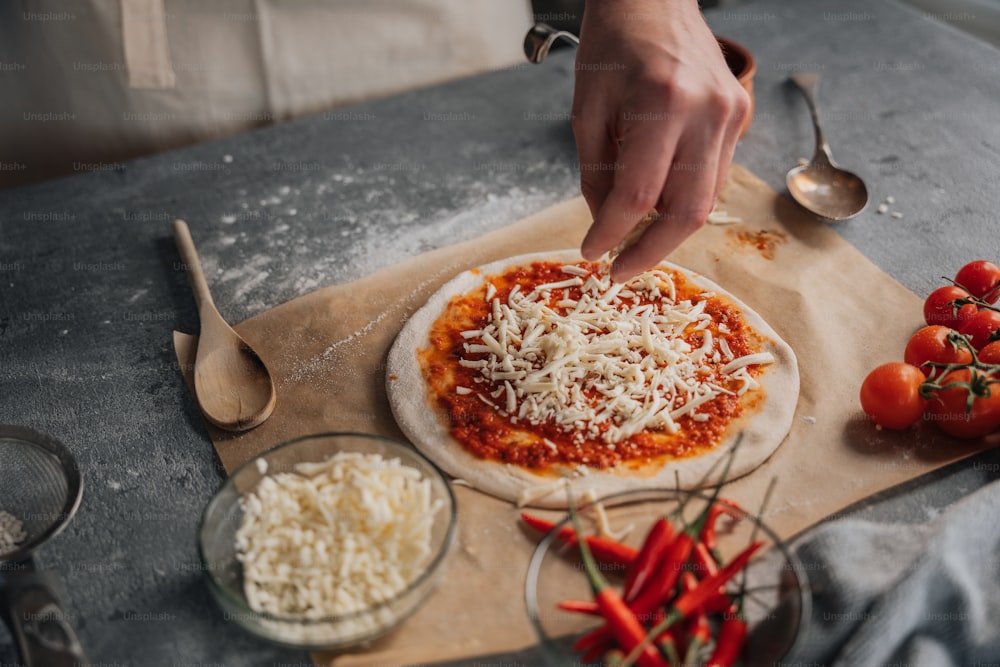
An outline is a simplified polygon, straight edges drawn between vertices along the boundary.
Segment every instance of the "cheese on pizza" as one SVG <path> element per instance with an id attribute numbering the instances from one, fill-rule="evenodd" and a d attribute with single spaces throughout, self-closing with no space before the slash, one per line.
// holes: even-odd
<path id="1" fill-rule="evenodd" d="M 451 436 L 474 456 L 536 469 L 585 467 L 601 469 L 697 455 L 719 444 L 730 422 L 764 398 L 757 377 L 775 359 L 735 305 L 725 297 L 705 290 L 665 266 L 617 284 L 596 263 L 535 262 L 486 277 L 481 288 L 453 297 L 430 329 L 430 346 L 420 352 L 420 363 L 433 400 L 448 417 Z"/>

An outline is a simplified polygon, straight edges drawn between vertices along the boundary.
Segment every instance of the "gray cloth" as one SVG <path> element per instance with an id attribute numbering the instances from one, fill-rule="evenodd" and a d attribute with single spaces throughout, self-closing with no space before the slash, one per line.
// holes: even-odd
<path id="1" fill-rule="evenodd" d="M 792 545 L 804 565 L 813 591 L 813 611 L 794 656 L 789 656 L 782 664 L 788 667 L 822 665 L 860 667 L 865 665 L 923 667 L 995 665 L 1000 657 L 1000 482 L 993 482 L 959 501 L 925 525 L 878 523 L 854 519 L 837 520 L 809 531 Z"/>

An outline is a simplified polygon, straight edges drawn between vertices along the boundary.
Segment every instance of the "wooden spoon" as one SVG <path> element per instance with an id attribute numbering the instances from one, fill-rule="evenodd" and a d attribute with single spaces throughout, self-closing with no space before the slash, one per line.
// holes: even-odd
<path id="1" fill-rule="evenodd" d="M 227 324 L 215 307 L 187 224 L 180 219 L 173 221 L 173 230 L 177 246 L 185 266 L 199 312 L 201 326 L 195 359 L 194 375 L 195 397 L 207 421 L 220 428 L 232 431 L 244 431 L 256 427 L 269 417 L 275 405 L 276 395 L 272 379 L 265 365 L 254 350 Z"/>

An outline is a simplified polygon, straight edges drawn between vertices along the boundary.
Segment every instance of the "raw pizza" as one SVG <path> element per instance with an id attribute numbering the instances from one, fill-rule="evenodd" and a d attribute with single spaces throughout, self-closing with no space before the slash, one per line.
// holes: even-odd
<path id="1" fill-rule="evenodd" d="M 600 264 L 583 261 L 576 250 L 517 256 L 467 271 L 445 284 L 405 325 L 389 353 L 386 385 L 394 416 L 407 437 L 445 471 L 483 491 L 511 501 L 559 508 L 566 505 L 565 478 L 579 498 L 589 491 L 599 496 L 641 487 L 693 487 L 742 432 L 744 436 L 729 477 L 744 475 L 765 461 L 781 443 L 791 426 L 800 382 L 794 352 L 757 313 L 715 283 L 667 262 L 625 283 L 613 282 Z"/>

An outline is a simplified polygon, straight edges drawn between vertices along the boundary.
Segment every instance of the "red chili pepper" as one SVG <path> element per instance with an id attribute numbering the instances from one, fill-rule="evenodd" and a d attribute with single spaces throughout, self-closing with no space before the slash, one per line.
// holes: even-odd
<path id="1" fill-rule="evenodd" d="M 698 575 L 702 579 L 716 575 L 719 571 L 718 563 L 703 542 L 695 545 L 692 557 Z M 732 602 L 730 595 L 726 593 L 724 588 L 720 588 L 719 592 L 704 602 L 704 611 L 710 614 L 724 612 L 729 608 Z"/>
<path id="2" fill-rule="evenodd" d="M 724 566 L 720 570 L 717 574 L 700 581 L 694 590 L 681 593 L 670 605 L 666 617 L 651 630 L 646 640 L 638 645 L 629 654 L 630 659 L 638 655 L 647 648 L 654 638 L 664 631 L 701 608 L 714 595 L 718 593 L 719 588 L 739 572 L 744 569 L 752 556 L 765 543 L 757 541 L 751 544 Z M 662 601 L 669 604 L 668 598 Z"/>
<path id="3" fill-rule="evenodd" d="M 628 602 L 634 598 L 637 591 L 642 589 L 650 576 L 652 576 L 660 559 L 673 540 L 673 527 L 667 519 L 660 517 L 651 527 L 638 554 L 629 571 L 623 591 L 623 596 Z"/>
<path id="4" fill-rule="evenodd" d="M 667 667 L 656 648 L 648 644 L 639 650 L 646 636 L 646 630 L 614 589 L 597 573 L 596 563 L 592 574 L 596 574 L 591 583 L 601 614 L 605 617 L 610 633 L 622 648 L 630 652 L 636 651 L 636 663 L 642 667 Z M 586 547 L 582 546 L 580 550 L 586 552 Z"/>
<path id="5" fill-rule="evenodd" d="M 741 651 L 748 632 L 747 624 L 743 616 L 742 611 L 746 593 L 747 577 L 744 569 L 740 590 L 731 606 L 726 611 L 716 641 L 716 645 L 704 667 L 730 667 L 737 659 Z M 766 505 L 776 481 L 772 479 L 762 501 L 758 515 L 762 516 Z M 759 523 L 754 529 L 751 540 L 756 536 Z"/>
<path id="6" fill-rule="evenodd" d="M 659 648 L 661 653 L 666 657 L 667 661 L 670 665 L 677 665 L 681 664 L 677 641 L 672 632 L 669 630 L 663 633 L 657 638 L 656 643 Z"/>
<path id="7" fill-rule="evenodd" d="M 635 614 L 641 618 L 648 616 L 669 598 L 697 543 L 696 539 L 702 532 L 710 516 L 711 508 L 715 507 L 722 484 L 726 480 L 739 442 L 731 451 L 724 468 L 720 482 L 713 492 L 706 507 L 692 523 L 686 525 L 682 531 L 678 533 L 668 548 L 664 550 L 654 574 L 646 579 L 647 585 L 637 589 L 629 603 Z M 675 514 L 681 515 L 684 507 L 693 495 L 687 498 Z"/>
<path id="8" fill-rule="evenodd" d="M 691 571 L 685 571 L 682 576 L 681 583 L 681 588 L 682 592 L 688 592 L 695 589 L 698 584 L 698 579 Z"/>
<path id="9" fill-rule="evenodd" d="M 694 615 L 693 621 L 689 630 L 688 644 L 685 653 L 683 665 L 695 665 L 697 661 L 697 655 L 708 643 L 711 639 L 711 630 L 705 609 L 701 608 Z M 682 583 L 684 592 L 691 592 L 697 588 L 698 580 L 691 572 L 685 572 Z"/>
<path id="10" fill-rule="evenodd" d="M 611 637 L 606 624 L 588 632 L 578 638 L 574 645 L 574 651 L 578 652 L 585 651 L 599 645 L 603 642 L 609 641 Z"/>
<path id="11" fill-rule="evenodd" d="M 731 607 L 733 600 L 729 594 L 720 591 L 706 599 L 701 608 L 705 613 L 712 614 L 721 613 L 726 611 Z"/>
<path id="12" fill-rule="evenodd" d="M 700 579 L 715 575 L 719 569 L 717 561 L 704 542 L 698 542 L 695 546 L 693 551 L 692 558 Z"/>
<path id="13" fill-rule="evenodd" d="M 705 664 L 705 667 L 729 667 L 735 662 L 741 650 L 747 634 L 747 624 L 741 617 L 736 614 L 727 615 L 720 628 L 713 653 Z"/>
<path id="14" fill-rule="evenodd" d="M 698 548 L 700 543 L 696 540 L 708 516 L 707 509 L 693 522 L 685 527 L 675 538 L 662 557 L 655 575 L 648 580 L 649 584 L 637 593 L 630 605 L 639 617 L 648 615 L 671 597 L 674 588 L 682 573 L 689 569 L 689 561 Z M 713 560 L 709 554 L 709 561 Z"/>
<path id="15" fill-rule="evenodd" d="M 645 629 L 613 587 L 611 587 L 600 572 L 586 539 L 580 539 L 584 537 L 572 500 L 570 499 L 570 515 L 586 573 L 597 603 L 612 635 L 623 650 L 633 653 L 639 667 L 667 667 L 657 649 L 645 641 L 646 633 Z"/>
<path id="16" fill-rule="evenodd" d="M 600 615 L 600 610 L 596 602 L 587 600 L 574 600 L 570 599 L 561 601 L 557 603 L 557 607 L 566 611 L 581 613 L 589 615 Z"/>
<path id="17" fill-rule="evenodd" d="M 663 620 L 664 614 L 657 600 L 653 594 L 647 594 L 642 600 L 637 602 L 627 603 L 630 610 L 639 621 L 648 625 L 654 625 Z M 602 640 L 610 639 L 611 635 L 608 625 L 603 625 L 578 638 L 574 648 L 576 652 L 585 651 L 589 647 Z M 595 615 L 601 615 L 596 602 L 590 603 L 577 600 L 565 600 L 556 604 L 564 610 Z M 713 609 L 727 610 L 731 603 L 730 597 L 719 594 L 722 599 L 711 598 L 706 602 L 706 606 L 711 605 Z M 656 592 L 661 589 L 657 585 Z M 680 572 L 679 568 L 675 571 Z"/>
<path id="18" fill-rule="evenodd" d="M 669 597 L 682 573 L 695 543 L 693 538 L 687 532 L 681 532 L 674 540 L 670 548 L 666 550 L 648 584 L 637 593 L 635 598 L 630 602 L 630 606 L 636 615 L 642 617 L 648 616 L 662 604 L 663 600 Z"/>
<path id="19" fill-rule="evenodd" d="M 595 535 L 589 535 L 585 539 L 594 556 L 603 562 L 617 564 L 629 567 L 633 564 L 639 552 L 633 547 L 605 538 Z M 528 513 L 522 513 L 521 518 L 529 526 L 541 532 L 549 532 L 555 527 L 555 523 Z M 561 528 L 557 534 L 557 538 L 564 543 L 571 546 L 577 545 L 577 537 L 572 527 L 567 525 Z"/>
<path id="20" fill-rule="evenodd" d="M 734 501 L 722 498 L 718 498 L 709 508 L 708 515 L 700 534 L 699 541 L 705 544 L 706 546 L 713 555 L 717 553 L 716 530 L 716 522 L 723 513 L 738 521 L 746 516 L 746 512 Z"/>
<path id="21" fill-rule="evenodd" d="M 700 607 L 710 598 L 717 593 L 720 587 L 745 568 L 750 559 L 757 550 L 765 543 L 759 540 L 748 546 L 728 563 L 720 569 L 718 573 L 699 582 L 696 588 L 691 591 L 683 593 L 674 601 L 672 608 L 663 623 L 667 623 L 672 615 L 679 614 L 680 618 L 684 618 Z"/>
<path id="22" fill-rule="evenodd" d="M 635 581 L 630 573 L 633 597 L 626 605 L 620 596 L 618 600 L 630 614 L 633 621 L 643 628 L 643 623 L 655 624 L 654 630 L 646 635 L 630 652 L 627 662 L 646 658 L 653 641 L 658 641 L 679 618 L 665 619 L 661 606 L 674 598 L 673 590 L 679 577 L 686 567 L 709 517 L 709 510 L 715 505 L 743 434 L 731 450 L 721 477 L 706 506 L 695 520 L 689 524 L 671 540 L 663 537 L 664 529 L 651 530 L 644 544 L 641 573 L 645 575 L 640 582 L 640 568 L 635 566 Z M 704 582 L 686 594 L 685 604 L 712 604 L 714 608 L 732 603 L 722 590 L 722 585 L 738 571 L 732 563 L 722 572 L 708 575 Z M 574 647 L 577 651 L 586 651 L 613 636 L 617 639 L 615 624 L 609 619 L 607 623 L 579 638 Z M 694 496 L 690 495 L 672 515 L 681 518 L 687 502 Z M 570 513 L 578 535 L 580 528 L 572 503 Z M 757 544 L 744 556 L 743 565 L 761 544 Z M 682 612 L 672 607 L 670 613 L 672 618 Z M 700 587 L 707 582 L 714 585 L 714 590 Z M 582 553 L 586 551 L 585 540 L 580 545 Z M 662 551 L 658 560 L 654 557 L 657 550 Z M 714 466 L 705 475 L 706 479 L 714 470 Z M 662 657 L 657 653 L 655 658 L 662 663 Z M 655 539 L 654 543 L 647 548 L 647 543 Z M 599 595 L 595 601 L 600 605 L 601 601 Z M 640 560 L 638 554 L 633 562 Z M 693 599 L 697 594 L 701 600 Z M 645 570 L 652 565 L 653 570 Z"/>
<path id="23" fill-rule="evenodd" d="M 683 664 L 688 665 L 695 665 L 699 664 L 698 655 L 711 641 L 711 628 L 709 623 L 708 616 L 703 610 L 695 614 L 694 620 L 690 632 L 690 637 Z"/>

